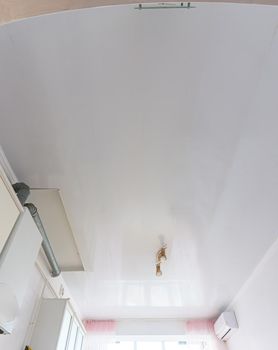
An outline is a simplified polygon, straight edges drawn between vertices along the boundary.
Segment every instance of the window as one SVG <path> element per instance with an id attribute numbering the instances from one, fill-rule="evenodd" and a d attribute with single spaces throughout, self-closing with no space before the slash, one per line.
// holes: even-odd
<path id="1" fill-rule="evenodd" d="M 163 342 L 155 341 L 139 341 L 134 344 L 138 346 L 136 346 L 136 350 L 163 350 L 162 343 Z"/>
<path id="2" fill-rule="evenodd" d="M 192 339 L 191 341 L 187 341 L 169 342 L 165 342 L 164 345 L 164 349 L 167 350 L 201 350 L 205 349 L 206 343 L 203 341 L 195 341 L 195 343 Z"/>
<path id="3" fill-rule="evenodd" d="M 147 340 L 125 341 L 121 341 L 107 342 L 105 346 L 101 349 L 110 350 L 212 350 L 209 339 L 206 339 L 206 337 L 201 338 L 187 337 L 186 339 L 176 340 L 167 340 L 163 341 L 157 340 Z"/>
<path id="4" fill-rule="evenodd" d="M 72 317 L 68 310 L 66 310 L 64 317 L 60 335 L 59 341 L 57 349 L 60 350 L 65 350 L 69 332 Z"/>
<path id="5" fill-rule="evenodd" d="M 134 342 L 130 341 L 125 341 L 119 342 L 121 341 L 116 341 L 116 342 L 108 344 L 107 349 L 108 350 L 134 350 Z"/>
<path id="6" fill-rule="evenodd" d="M 71 328 L 70 333 L 69 341 L 67 349 L 70 350 L 74 350 L 76 338 L 77 333 L 78 329 L 78 327 L 75 321 L 73 321 L 72 324 Z"/>
<path id="7" fill-rule="evenodd" d="M 82 348 L 83 339 L 83 335 L 79 329 L 78 332 L 76 339 L 75 350 L 81 350 Z"/>

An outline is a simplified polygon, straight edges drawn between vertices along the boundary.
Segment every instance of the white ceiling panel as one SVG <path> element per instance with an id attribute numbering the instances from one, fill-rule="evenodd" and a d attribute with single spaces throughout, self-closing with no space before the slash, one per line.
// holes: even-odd
<path id="1" fill-rule="evenodd" d="M 0 136 L 3 147 L 19 179 L 36 188 L 59 188 L 86 271 L 63 274 L 84 315 L 95 318 L 144 317 L 202 317 L 214 315 L 229 303 L 277 235 L 278 155 L 277 120 L 278 56 L 278 40 L 277 35 L 278 11 L 277 7 L 223 4 L 197 4 L 194 10 L 135 11 L 132 6 L 108 7 L 56 14 L 17 22 L 0 28 Z M 168 260 L 162 268 L 163 276 L 159 280 L 155 275 L 155 255 L 162 238 L 168 245 Z"/>

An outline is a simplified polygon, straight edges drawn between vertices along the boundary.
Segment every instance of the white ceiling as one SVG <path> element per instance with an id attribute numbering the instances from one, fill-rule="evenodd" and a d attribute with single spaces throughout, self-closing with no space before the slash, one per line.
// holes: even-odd
<path id="1" fill-rule="evenodd" d="M 195 10 L 135 11 L 132 6 L 109 7 L 56 14 L 14 23 L 0 28 L 0 136 L 3 147 L 18 177 L 32 186 L 60 188 L 64 202 L 87 272 L 64 273 L 65 278 L 84 316 L 97 318 L 144 317 L 202 317 L 214 315 L 230 302 L 277 235 L 278 158 L 278 98 L 278 40 L 277 35 L 278 7 L 198 4 Z M 168 247 L 169 261 L 163 267 L 163 277 L 159 279 L 154 276 L 155 254 L 162 236 Z"/>

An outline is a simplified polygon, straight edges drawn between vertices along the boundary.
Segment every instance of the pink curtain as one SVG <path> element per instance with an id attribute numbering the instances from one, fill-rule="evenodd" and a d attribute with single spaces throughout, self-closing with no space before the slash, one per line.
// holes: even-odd
<path id="1" fill-rule="evenodd" d="M 90 320 L 86 319 L 88 320 L 83 320 L 83 323 L 87 332 L 90 333 L 104 335 L 108 335 L 113 334 L 115 333 L 116 323 L 114 320 Z"/>
<path id="2" fill-rule="evenodd" d="M 185 322 L 185 328 L 186 334 L 193 335 L 204 335 L 209 336 L 213 349 L 214 350 L 227 350 L 227 344 L 217 338 L 215 334 L 213 324 L 214 326 L 214 320 L 190 320 Z"/>

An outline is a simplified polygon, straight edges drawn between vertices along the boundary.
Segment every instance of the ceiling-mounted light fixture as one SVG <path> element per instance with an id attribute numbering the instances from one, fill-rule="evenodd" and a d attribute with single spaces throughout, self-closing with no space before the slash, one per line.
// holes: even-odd
<path id="1" fill-rule="evenodd" d="M 158 276 L 158 277 L 162 275 L 161 266 L 160 268 L 160 263 L 158 264 L 156 264 L 156 276 Z"/>
<path id="2" fill-rule="evenodd" d="M 192 6 L 190 2 L 162 2 L 158 3 L 140 3 L 134 8 L 137 10 L 148 10 L 167 9 L 187 9 L 187 10 L 195 8 L 195 6 Z"/>
<path id="3" fill-rule="evenodd" d="M 167 260 L 166 251 L 167 245 L 164 244 L 158 251 L 156 255 L 156 276 L 161 276 L 162 274 L 161 267 L 161 263 L 165 262 Z"/>

